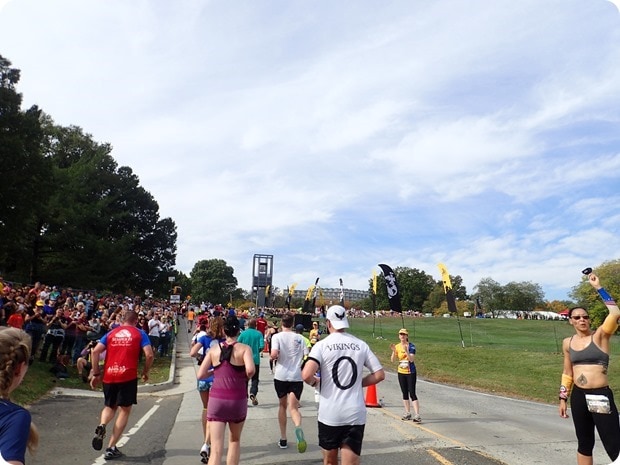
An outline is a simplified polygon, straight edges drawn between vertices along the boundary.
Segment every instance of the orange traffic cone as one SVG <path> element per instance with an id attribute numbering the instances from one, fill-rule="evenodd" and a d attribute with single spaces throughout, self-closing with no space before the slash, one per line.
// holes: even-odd
<path id="1" fill-rule="evenodd" d="M 366 397 L 365 402 L 366 407 L 381 407 L 380 403 L 378 401 L 377 397 L 376 384 L 375 386 L 374 384 L 367 387 Z"/>

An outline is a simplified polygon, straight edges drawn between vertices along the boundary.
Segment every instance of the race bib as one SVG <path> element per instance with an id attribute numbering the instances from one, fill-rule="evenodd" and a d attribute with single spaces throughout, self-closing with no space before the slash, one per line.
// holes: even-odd
<path id="1" fill-rule="evenodd" d="M 399 364 L 399 368 L 404 369 L 406 369 L 405 370 L 409 368 L 409 362 L 407 361 L 400 361 Z"/>
<path id="2" fill-rule="evenodd" d="M 610 402 L 607 396 L 603 395 L 585 394 L 587 406 L 589 411 L 593 413 L 610 414 L 611 412 Z"/>

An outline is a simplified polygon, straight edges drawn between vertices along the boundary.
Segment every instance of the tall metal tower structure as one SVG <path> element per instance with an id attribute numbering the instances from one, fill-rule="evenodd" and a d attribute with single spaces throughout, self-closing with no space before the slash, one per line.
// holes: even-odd
<path id="1" fill-rule="evenodd" d="M 269 296 L 273 291 L 272 283 L 273 273 L 273 255 L 255 254 L 253 258 L 252 277 L 252 292 L 256 299 L 256 307 L 265 307 L 269 302 Z"/>

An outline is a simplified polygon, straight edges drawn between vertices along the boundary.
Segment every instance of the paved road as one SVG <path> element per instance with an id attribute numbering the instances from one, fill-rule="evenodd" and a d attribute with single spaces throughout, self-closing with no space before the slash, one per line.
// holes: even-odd
<path id="1" fill-rule="evenodd" d="M 387 379 L 377 387 L 378 397 L 384 399 L 385 407 L 368 409 L 368 418 L 361 463 L 368 465 L 408 465 L 414 462 L 418 465 L 563 465 L 575 463 L 576 445 L 571 421 L 558 418 L 556 407 L 483 394 L 420 381 L 418 390 L 422 408 L 423 424 L 400 421 L 402 405 L 395 375 L 389 373 Z M 187 334 L 180 331 L 175 360 L 175 376 L 160 386 L 141 387 L 139 402 L 132 414 L 123 446 L 125 457 L 114 461 L 120 464 L 186 465 L 199 462 L 198 451 L 202 443 L 200 416 L 202 407 L 195 386 L 195 366 L 188 356 Z M 28 461 L 29 465 L 55 465 L 59 463 L 104 464 L 102 456 L 91 449 L 90 443 L 102 404 L 102 393 L 86 393 L 87 397 L 77 397 L 60 388 L 53 396 L 34 405 L 31 413 L 41 432 L 41 446 L 37 456 Z M 290 449 L 282 450 L 275 445 L 279 437 L 277 423 L 277 402 L 266 357 L 261 360 L 261 378 L 258 407 L 250 407 L 243 433 L 241 463 L 251 465 L 274 464 L 322 464 L 320 449 L 316 444 L 316 406 L 311 389 L 306 388 L 302 397 L 303 424 L 309 444 L 306 454 L 299 454 L 294 446 L 294 434 L 289 426 Z M 610 462 L 599 446 L 595 452 L 595 464 L 606 464 Z"/>

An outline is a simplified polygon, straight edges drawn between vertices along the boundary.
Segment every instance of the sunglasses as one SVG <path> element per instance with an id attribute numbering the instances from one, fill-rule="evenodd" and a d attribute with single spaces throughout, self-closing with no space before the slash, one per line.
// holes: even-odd
<path id="1" fill-rule="evenodd" d="M 581 319 L 588 320 L 590 318 L 589 315 L 578 315 L 576 316 L 572 316 L 571 318 L 575 320 L 579 320 Z"/>

